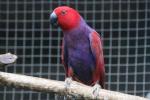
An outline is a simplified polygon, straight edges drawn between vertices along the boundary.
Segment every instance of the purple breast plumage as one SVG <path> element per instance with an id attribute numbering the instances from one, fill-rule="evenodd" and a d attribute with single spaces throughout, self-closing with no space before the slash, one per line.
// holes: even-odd
<path id="1" fill-rule="evenodd" d="M 86 84 L 91 84 L 92 80 L 92 71 L 96 65 L 95 64 L 95 60 L 92 53 L 90 45 L 89 34 L 92 33 L 93 30 L 89 27 L 86 25 L 84 24 L 86 24 L 82 19 L 81 22 L 79 25 L 80 26 L 76 28 L 71 31 L 66 32 L 64 35 L 64 41 L 67 48 L 68 54 L 67 53 L 68 57 L 68 67 L 71 67 L 73 71 L 73 75 L 81 81 Z"/>

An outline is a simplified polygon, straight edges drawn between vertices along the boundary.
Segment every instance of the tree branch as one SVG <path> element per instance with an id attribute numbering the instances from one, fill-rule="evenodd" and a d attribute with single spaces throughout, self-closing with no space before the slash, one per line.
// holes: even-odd
<path id="1" fill-rule="evenodd" d="M 65 83 L 61 81 L 51 80 L 40 78 L 23 75 L 13 74 L 12 73 L 0 72 L 0 84 L 6 86 L 11 86 L 16 88 L 20 88 L 32 90 L 37 91 L 45 92 L 50 93 L 48 92 L 53 92 L 64 95 L 69 95 L 82 98 L 89 99 L 94 99 L 92 93 L 92 87 L 84 85 L 80 83 L 74 81 L 72 82 L 70 87 L 66 89 L 65 84 Z M 103 100 L 104 100 L 105 97 L 105 100 L 149 100 L 142 97 L 134 96 L 117 92 L 101 89 L 98 99 Z"/>
<path id="2" fill-rule="evenodd" d="M 74 96 L 78 98 L 90 99 L 94 99 L 92 92 L 92 87 L 73 81 L 72 82 L 70 87 L 66 89 L 65 84 L 64 82 L 60 81 L 44 79 L 45 78 L 39 78 L 30 76 L 15 74 L 3 72 L 0 72 L 0 85 L 7 86 L 12 86 L 12 87 L 25 89 L 37 91 L 50 93 L 51 92 L 52 92 L 64 95 L 69 95 Z M 117 92 L 101 89 L 98 99 L 101 100 L 149 100 L 147 99 L 142 97 L 125 94 Z M 17 56 L 9 53 L 1 55 L 0 56 L 0 66 L 2 65 L 11 64 L 9 63 L 14 63 L 17 58 Z"/>
<path id="3" fill-rule="evenodd" d="M 0 66 L 2 66 L 13 63 L 16 61 L 17 57 L 17 56 L 10 53 L 5 53 L 7 54 L 1 54 L 0 57 Z"/>

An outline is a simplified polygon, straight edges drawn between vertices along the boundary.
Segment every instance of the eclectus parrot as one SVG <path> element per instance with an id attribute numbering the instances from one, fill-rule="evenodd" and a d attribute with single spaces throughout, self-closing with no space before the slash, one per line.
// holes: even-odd
<path id="1" fill-rule="evenodd" d="M 93 86 L 94 85 L 97 83 L 98 84 L 103 88 L 104 88 L 105 78 L 105 74 L 104 61 L 102 43 L 101 38 L 98 33 L 85 22 L 85 21 L 76 10 L 70 7 L 66 6 L 62 6 L 55 8 L 54 11 L 53 11 L 50 16 L 50 21 L 52 25 L 59 26 L 62 30 L 64 35 L 63 39 L 62 48 L 62 54 L 61 56 L 62 62 L 64 65 L 65 70 L 66 74 L 66 77 L 70 77 L 74 80 L 80 82 L 84 84 Z"/>

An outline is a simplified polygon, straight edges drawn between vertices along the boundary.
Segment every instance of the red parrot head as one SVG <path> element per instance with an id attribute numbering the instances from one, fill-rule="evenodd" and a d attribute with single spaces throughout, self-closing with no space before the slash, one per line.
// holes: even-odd
<path id="1" fill-rule="evenodd" d="M 79 23 L 80 18 L 80 14 L 74 9 L 67 6 L 61 6 L 54 9 L 54 10 L 50 15 L 50 20 L 51 24 L 56 26 L 56 25 L 60 26 L 60 27 L 63 31 L 67 31 L 72 29 L 76 27 Z"/>

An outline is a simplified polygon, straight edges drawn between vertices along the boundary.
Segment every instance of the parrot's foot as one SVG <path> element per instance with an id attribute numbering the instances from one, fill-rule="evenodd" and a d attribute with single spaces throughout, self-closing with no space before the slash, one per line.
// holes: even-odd
<path id="1" fill-rule="evenodd" d="M 69 88 L 72 82 L 72 78 L 71 77 L 67 77 L 65 80 L 65 87 L 68 88 Z"/>
<path id="2" fill-rule="evenodd" d="M 66 90 L 69 88 L 72 82 L 72 78 L 71 77 L 67 77 L 65 80 L 65 86 Z M 72 100 L 70 95 L 65 95 L 63 100 Z"/>
<path id="3" fill-rule="evenodd" d="M 93 87 L 93 93 L 92 91 L 94 98 L 96 98 L 97 99 L 99 95 L 100 89 L 101 91 L 101 87 L 97 82 Z"/>

